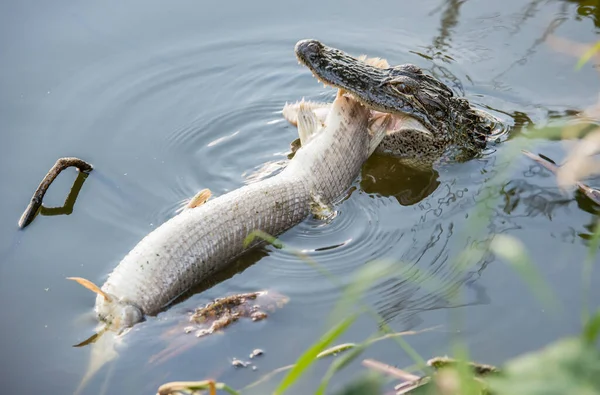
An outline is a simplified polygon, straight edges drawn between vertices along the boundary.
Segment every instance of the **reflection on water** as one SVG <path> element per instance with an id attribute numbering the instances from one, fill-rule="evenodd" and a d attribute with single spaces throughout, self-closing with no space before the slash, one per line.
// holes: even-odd
<path id="1" fill-rule="evenodd" d="M 62 206 L 58 207 L 47 207 L 42 204 L 37 212 L 35 213 L 34 218 L 38 215 L 47 216 L 65 215 L 69 215 L 73 213 L 74 206 L 80 191 L 82 187 L 84 182 L 88 176 L 88 173 L 82 172 L 78 172 L 75 180 Z"/>
<path id="2" fill-rule="evenodd" d="M 562 0 L 571 3 L 577 4 L 577 20 L 591 19 L 596 29 L 600 28 L 600 1 L 596 0 Z"/>
<path id="3" fill-rule="evenodd" d="M 566 196 L 554 187 L 539 187 L 536 182 L 529 182 L 524 179 L 520 179 L 508 183 L 503 189 L 502 193 L 504 197 L 504 205 L 503 209 L 505 213 L 514 217 L 522 216 L 525 217 L 533 217 L 542 215 L 551 220 L 555 211 L 559 209 L 567 206 L 571 203 L 572 199 Z"/>
<path id="4" fill-rule="evenodd" d="M 467 0 L 446 0 L 444 3 L 429 14 L 434 15 L 439 11 L 441 12 L 440 21 L 439 34 L 433 38 L 431 45 L 428 45 L 425 52 L 415 52 L 419 55 L 432 62 L 428 71 L 433 75 L 447 84 L 454 90 L 463 96 L 465 93 L 461 77 L 456 75 L 447 67 L 443 64 L 453 63 L 454 59 L 446 53 L 452 46 L 452 34 L 459 21 L 461 7 Z"/>
<path id="5" fill-rule="evenodd" d="M 494 234 L 504 232 L 514 226 L 493 216 L 491 222 L 485 232 L 476 234 L 464 228 L 465 222 L 452 220 L 460 212 L 468 212 L 474 208 L 478 199 L 489 192 L 486 188 L 476 187 L 471 190 L 454 184 L 455 180 L 440 183 L 437 172 L 431 172 L 437 174 L 433 183 L 426 184 L 428 193 L 432 194 L 431 185 L 439 186 L 433 198 L 416 205 L 416 209 L 422 212 L 420 220 L 406 231 L 399 255 L 395 257 L 398 267 L 398 275 L 378 285 L 375 292 L 378 296 L 375 303 L 376 308 L 385 320 L 396 320 L 402 323 L 403 329 L 415 327 L 422 322 L 419 316 L 422 312 L 458 306 L 454 300 L 456 295 L 466 285 L 473 295 L 463 298 L 460 306 L 488 304 L 489 300 L 484 287 L 479 286 L 476 282 L 492 259 L 486 252 L 488 244 Z M 481 257 L 466 268 L 454 259 L 465 249 L 478 250 Z M 494 172 L 493 162 L 481 161 L 482 168 L 490 168 L 489 172 Z"/>
<path id="6" fill-rule="evenodd" d="M 394 197 L 401 205 L 406 206 L 412 205 L 421 201 L 431 194 L 440 185 L 438 172 L 434 168 L 426 169 L 421 168 L 417 169 L 412 166 L 404 164 L 402 160 L 391 156 L 374 155 L 364 164 L 361 173 L 361 179 L 360 186 L 362 190 L 368 193 L 388 197 Z"/>
<path id="7" fill-rule="evenodd" d="M 242 272 L 269 254 L 267 247 L 258 247 L 253 249 L 234 261 L 227 269 L 217 273 L 204 281 L 198 284 L 188 291 L 173 301 L 170 305 L 175 305 L 184 301 L 193 295 L 198 294 L 232 277 L 236 274 Z"/>

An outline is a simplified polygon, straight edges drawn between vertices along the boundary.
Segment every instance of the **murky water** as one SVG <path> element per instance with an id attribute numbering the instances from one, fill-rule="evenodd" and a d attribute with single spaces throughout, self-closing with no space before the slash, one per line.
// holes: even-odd
<path id="1" fill-rule="evenodd" d="M 401 275 L 384 281 L 366 294 L 366 300 L 395 330 L 420 329 L 440 325 L 438 330 L 409 338 L 410 343 L 424 358 L 449 351 L 450 313 L 461 312 L 467 323 L 462 331 L 476 359 L 494 364 L 578 330 L 581 302 L 581 263 L 587 251 L 585 238 L 599 211 L 581 195 L 559 193 L 554 178 L 523 157 L 511 162 L 503 154 L 518 140 L 524 126 L 539 126 L 596 102 L 600 79 L 591 65 L 574 72 L 575 58 L 555 52 L 545 41 L 551 34 L 587 44 L 597 38 L 599 9 L 591 2 L 541 1 L 473 2 L 465 1 L 379 2 L 377 8 L 364 2 L 261 2 L 137 1 L 108 4 L 58 0 L 51 2 L 4 2 L 0 7 L 0 117 L 2 121 L 0 181 L 3 196 L 0 211 L 0 280 L 2 384 L 10 392 L 56 394 L 73 393 L 84 373 L 91 349 L 71 347 L 94 333 L 93 295 L 64 277 L 81 276 L 100 284 L 120 260 L 145 234 L 172 216 L 182 201 L 205 187 L 218 196 L 250 181 L 251 175 L 265 164 L 284 161 L 298 132 L 281 119 L 282 104 L 300 99 L 331 100 L 335 92 L 320 85 L 295 60 L 292 49 L 297 40 L 312 37 L 351 53 L 385 57 L 391 64 L 414 63 L 434 74 L 476 105 L 488 109 L 513 129 L 507 140 L 491 147 L 482 158 L 424 173 L 407 168 L 390 158 L 374 157 L 367 162 L 349 197 L 337 207 L 338 214 L 329 224 L 309 219 L 281 236 L 286 244 L 304 250 L 345 284 L 353 280 L 355 271 L 376 258 L 395 259 Z M 216 378 L 240 389 L 270 370 L 290 363 L 326 329 L 330 313 L 341 292 L 338 286 L 289 252 L 264 247 L 241 260 L 232 270 L 159 316 L 136 327 L 118 349 L 120 356 L 91 380 L 82 393 L 153 393 L 165 381 Z M 190 348 L 157 364 L 153 358 L 179 337 L 164 335 L 186 312 L 218 296 L 266 288 L 288 295 L 291 302 L 261 323 L 239 322 L 222 335 L 203 339 L 185 338 Z M 80 156 L 96 166 L 85 182 L 71 216 L 39 217 L 23 232 L 15 224 L 42 176 L 59 156 Z M 541 274 L 555 292 L 562 310 L 550 313 L 505 263 L 488 255 L 464 274 L 453 270 L 450 263 L 465 247 L 480 244 L 492 233 L 507 233 L 525 242 Z M 365 354 L 399 366 L 409 366 L 412 360 L 391 342 L 380 342 Z M 54 183 L 45 202 L 60 207 L 76 174 L 69 170 Z M 372 319 L 364 316 L 344 336 L 343 341 L 360 341 L 378 329 Z M 255 371 L 230 367 L 232 357 L 244 358 L 256 347 L 266 350 Z M 488 197 L 501 197 L 488 207 L 482 231 L 471 227 L 477 204 Z M 565 157 L 562 143 L 539 140 L 536 150 L 558 161 Z M 291 393 L 309 393 L 328 364 L 319 364 Z M 335 389 L 350 379 L 362 368 L 356 363 L 339 374 Z M 464 297 L 460 307 L 448 303 L 443 294 L 459 289 Z M 266 394 L 277 382 L 275 378 L 255 391 Z M 509 180 L 494 176 L 508 170 Z"/>

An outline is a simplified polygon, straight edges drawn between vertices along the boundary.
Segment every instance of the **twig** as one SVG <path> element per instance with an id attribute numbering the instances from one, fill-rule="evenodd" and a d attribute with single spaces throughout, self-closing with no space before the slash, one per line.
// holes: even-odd
<path id="1" fill-rule="evenodd" d="M 362 363 L 364 366 L 378 371 L 402 380 L 413 382 L 421 379 L 421 377 L 392 366 L 383 363 L 372 359 L 365 359 Z"/>
<path id="2" fill-rule="evenodd" d="M 585 184 L 579 181 L 576 181 L 575 184 L 578 189 L 593 202 L 598 205 L 600 205 L 600 191 Z M 523 150 L 523 155 L 524 154 L 531 159 L 556 175 L 560 168 L 560 167 L 539 156 L 528 151 Z"/>
<path id="3" fill-rule="evenodd" d="M 92 165 L 80 159 L 73 157 L 65 157 L 57 160 L 53 167 L 49 171 L 43 179 L 34 193 L 28 206 L 20 218 L 18 225 L 21 229 L 29 225 L 38 213 L 42 205 L 44 196 L 51 184 L 63 170 L 69 167 L 76 167 L 81 172 L 88 173 L 94 169 Z"/>
<path id="4" fill-rule="evenodd" d="M 526 156 L 533 160 L 537 163 L 551 172 L 556 175 L 559 168 L 559 166 L 555 165 L 555 164 L 548 161 L 537 155 L 525 150 L 522 150 L 522 153 Z"/>

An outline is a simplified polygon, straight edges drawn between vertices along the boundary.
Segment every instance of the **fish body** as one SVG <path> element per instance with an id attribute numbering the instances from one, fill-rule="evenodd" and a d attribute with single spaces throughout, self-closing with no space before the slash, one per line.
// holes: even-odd
<path id="1" fill-rule="evenodd" d="M 256 240 L 246 245 L 245 240 L 250 233 L 257 230 L 275 236 L 289 229 L 307 217 L 315 200 L 330 205 L 346 191 L 357 176 L 363 163 L 369 157 L 371 140 L 368 130 L 369 111 L 358 102 L 340 91 L 327 115 L 327 126 L 311 133 L 285 169 L 273 177 L 242 187 L 211 200 L 197 207 L 185 210 L 164 223 L 141 240 L 122 260 L 109 276 L 97 296 L 95 310 L 99 319 L 117 327 L 128 327 L 140 321 L 144 316 L 157 314 L 171 302 L 196 284 L 228 266 L 234 259 L 262 241 Z"/>

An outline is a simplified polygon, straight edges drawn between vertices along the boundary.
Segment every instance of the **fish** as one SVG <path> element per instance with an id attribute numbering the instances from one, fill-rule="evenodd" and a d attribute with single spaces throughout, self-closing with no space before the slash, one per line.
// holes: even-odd
<path id="1" fill-rule="evenodd" d="M 340 89 L 327 115 L 325 127 L 307 102 L 298 106 L 298 131 L 302 145 L 283 170 L 274 176 L 244 186 L 215 198 L 209 189 L 203 189 L 177 214 L 144 237 L 118 264 L 101 287 L 82 277 L 67 277 L 97 294 L 94 308 L 99 324 L 96 334 L 78 345 L 91 345 L 90 360 L 86 371 L 75 393 L 80 393 L 87 383 L 104 365 L 117 357 L 115 349 L 133 326 L 169 307 L 176 299 L 194 286 L 226 268 L 244 253 L 264 243 L 264 239 L 250 237 L 257 231 L 276 237 L 301 222 L 312 212 L 319 211 L 321 207 L 335 204 L 344 195 L 358 175 L 363 164 L 381 142 L 390 124 L 391 116 L 385 116 L 369 124 L 370 110 Z"/>
<path id="2" fill-rule="evenodd" d="M 146 236 L 122 259 L 100 288 L 82 277 L 69 277 L 97 294 L 95 308 L 98 320 L 117 330 L 131 327 L 148 316 L 156 315 L 196 284 L 224 269 L 245 252 L 263 243 L 262 239 L 246 240 L 253 232 L 260 231 L 275 237 L 301 222 L 314 210 L 315 202 L 331 206 L 347 190 L 358 175 L 362 165 L 382 140 L 390 123 L 390 117 L 382 117 L 376 125 L 368 125 L 370 112 L 367 108 L 340 89 L 327 116 L 325 127 L 308 105 L 299 104 L 298 127 L 302 146 L 282 172 L 261 181 L 247 185 L 212 199 L 209 191 L 200 191 L 201 199 L 192 199 L 193 204 L 158 227 Z"/>

